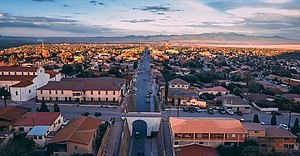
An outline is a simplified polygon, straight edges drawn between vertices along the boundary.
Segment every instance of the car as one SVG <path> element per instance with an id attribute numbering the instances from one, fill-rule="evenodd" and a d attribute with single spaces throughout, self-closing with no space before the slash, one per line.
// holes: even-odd
<path id="1" fill-rule="evenodd" d="M 147 103 L 150 103 L 150 99 L 148 97 L 146 100 Z"/>
<path id="2" fill-rule="evenodd" d="M 241 122 L 245 122 L 245 119 L 241 118 L 240 120 Z"/>
<path id="3" fill-rule="evenodd" d="M 264 122 L 260 122 L 261 125 L 266 125 L 266 123 Z"/>
<path id="4" fill-rule="evenodd" d="M 136 131 L 134 136 L 137 140 L 140 136 L 140 132 L 137 131 L 137 133 Z"/>
<path id="5" fill-rule="evenodd" d="M 287 130 L 290 128 L 285 124 L 280 124 L 279 126 Z"/>
<path id="6" fill-rule="evenodd" d="M 276 111 L 272 111 L 271 114 L 274 115 L 280 116 L 282 114 L 280 112 Z"/>
<path id="7" fill-rule="evenodd" d="M 189 107 L 188 109 L 190 110 L 188 111 L 192 113 L 195 112 L 195 107 Z"/>
<path id="8" fill-rule="evenodd" d="M 214 112 L 212 108 L 208 108 L 207 110 L 209 114 L 214 114 Z"/>
<path id="9" fill-rule="evenodd" d="M 195 111 L 199 113 L 201 112 L 201 108 L 199 107 L 195 107 Z"/>
<path id="10" fill-rule="evenodd" d="M 143 78 L 144 81 L 146 81 L 146 78 Z"/>
<path id="11" fill-rule="evenodd" d="M 143 151 L 139 151 L 138 154 L 138 156 L 144 156 L 144 152 Z"/>
<path id="12" fill-rule="evenodd" d="M 220 114 L 226 114 L 226 110 L 223 108 L 219 108 L 218 111 Z"/>
<path id="13" fill-rule="evenodd" d="M 230 109 L 226 109 L 226 111 L 229 115 L 233 115 L 235 113 Z"/>
<path id="14" fill-rule="evenodd" d="M 183 111 L 186 112 L 190 111 L 189 110 L 188 107 L 183 107 Z"/>
<path id="15" fill-rule="evenodd" d="M 148 93 L 151 94 L 152 94 L 152 90 L 149 90 Z"/>
<path id="16" fill-rule="evenodd" d="M 151 98 L 149 97 L 152 95 L 148 94 L 146 96 L 147 98 Z"/>

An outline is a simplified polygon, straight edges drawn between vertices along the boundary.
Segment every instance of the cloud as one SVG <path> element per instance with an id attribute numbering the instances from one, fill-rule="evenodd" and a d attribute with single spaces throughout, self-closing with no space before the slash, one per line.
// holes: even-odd
<path id="1" fill-rule="evenodd" d="M 265 3 L 275 3 L 276 4 L 281 3 L 285 3 L 291 1 L 289 0 L 264 0 Z"/>
<path id="2" fill-rule="evenodd" d="M 68 5 L 63 5 L 63 7 L 68 7 Z"/>
<path id="3" fill-rule="evenodd" d="M 156 21 L 153 19 L 139 19 L 141 20 L 135 19 L 131 19 L 133 20 L 123 20 L 119 21 L 122 22 L 135 23 L 144 23 Z"/>
<path id="4" fill-rule="evenodd" d="M 167 12 L 177 12 L 182 11 L 184 10 L 176 9 L 171 9 L 169 6 L 169 4 L 164 4 L 166 5 L 161 5 L 145 6 L 141 6 L 137 8 L 133 8 L 134 10 L 138 10 L 145 11 L 158 14 L 159 15 L 163 15 Z"/>
<path id="5" fill-rule="evenodd" d="M 288 16 L 300 16 L 300 12 L 299 10 L 285 9 L 268 8 L 264 7 L 259 8 L 245 7 L 241 7 L 243 8 L 238 8 L 230 10 L 227 10 L 226 13 L 240 17 L 252 17 L 257 15 L 258 14 L 276 14 Z"/>

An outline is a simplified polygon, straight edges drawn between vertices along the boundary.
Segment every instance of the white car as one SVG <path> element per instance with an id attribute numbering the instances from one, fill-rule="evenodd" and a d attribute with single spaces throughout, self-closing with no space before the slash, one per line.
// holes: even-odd
<path id="1" fill-rule="evenodd" d="M 226 109 L 226 112 L 230 115 L 234 115 L 234 112 L 230 109 Z"/>
<path id="2" fill-rule="evenodd" d="M 279 126 L 287 130 L 289 129 L 287 125 L 285 124 L 280 124 Z"/>
<path id="3" fill-rule="evenodd" d="M 264 122 L 260 122 L 261 125 L 266 125 L 266 123 Z"/>

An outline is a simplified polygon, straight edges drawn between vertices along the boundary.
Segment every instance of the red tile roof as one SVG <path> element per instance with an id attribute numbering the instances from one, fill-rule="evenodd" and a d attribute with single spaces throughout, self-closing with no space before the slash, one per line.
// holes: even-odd
<path id="1" fill-rule="evenodd" d="M 210 88 L 199 89 L 198 92 L 210 92 L 214 91 L 215 92 L 229 92 L 227 89 L 221 86 L 219 86 Z"/>
<path id="2" fill-rule="evenodd" d="M 191 144 L 193 145 L 179 146 L 181 147 L 175 147 L 174 150 L 176 154 L 176 156 L 218 156 L 216 149 L 209 147 L 207 147 L 195 144 Z"/>
<path id="3" fill-rule="evenodd" d="M 9 106 L 9 107 L 2 109 L 0 109 L 0 127 L 3 126 L 8 126 L 12 124 L 22 117 L 26 112 L 30 111 L 30 108 L 23 107 L 19 106 Z"/>
<path id="4" fill-rule="evenodd" d="M 16 72 L 36 72 L 38 68 L 39 67 L 14 67 L 4 66 L 0 66 L 0 71 Z"/>
<path id="5" fill-rule="evenodd" d="M 50 78 L 52 78 L 61 73 L 50 70 L 45 70 L 45 74 L 46 73 L 50 75 Z"/>
<path id="6" fill-rule="evenodd" d="M 171 117 L 170 120 L 171 130 L 172 128 L 173 133 L 242 133 L 246 134 L 247 132 L 246 130 L 240 122 L 240 121 L 235 119 L 229 118 L 200 118 L 196 119 L 192 118 L 175 118 Z"/>
<path id="7" fill-rule="evenodd" d="M 36 76 L 37 75 L 0 75 L 0 81 L 32 81 Z"/>
<path id="8" fill-rule="evenodd" d="M 96 130 L 97 130 L 101 123 L 101 120 L 97 118 L 89 117 L 79 117 L 81 118 L 77 118 L 70 120 L 70 121 L 67 125 L 56 134 L 50 142 L 51 143 L 69 142 L 80 143 L 78 144 L 88 145 L 93 138 L 93 136 Z"/>
<path id="9" fill-rule="evenodd" d="M 62 114 L 59 112 L 28 112 L 21 118 L 16 122 L 15 121 L 14 126 L 49 126 L 53 124 L 53 122 Z"/>
<path id="10" fill-rule="evenodd" d="M 10 86 L 11 87 L 25 87 L 29 86 L 33 84 L 33 82 L 29 81 L 22 81 L 14 85 Z"/>
<path id="11" fill-rule="evenodd" d="M 176 84 L 183 85 L 188 85 L 190 84 L 185 81 L 179 78 L 175 78 L 177 79 L 174 79 L 170 81 L 169 80 L 169 85 L 178 85 Z"/>

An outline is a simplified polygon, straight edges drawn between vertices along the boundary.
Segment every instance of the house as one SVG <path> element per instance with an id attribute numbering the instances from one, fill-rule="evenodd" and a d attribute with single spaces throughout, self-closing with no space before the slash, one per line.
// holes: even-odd
<path id="1" fill-rule="evenodd" d="M 263 94 L 261 93 L 244 93 L 243 95 L 247 100 L 251 102 L 251 104 L 259 110 L 262 111 L 269 112 L 274 111 L 278 111 L 278 107 L 277 106 L 274 102 L 275 100 L 275 96 Z"/>
<path id="2" fill-rule="evenodd" d="M 226 109 L 231 109 L 232 111 L 237 113 L 238 112 L 247 113 L 251 113 L 251 107 L 246 101 L 241 99 L 240 97 L 230 94 L 222 96 L 219 97 L 216 97 L 216 99 L 222 101 L 222 106 Z"/>
<path id="3" fill-rule="evenodd" d="M 43 67 L 0 67 L 0 87 L 5 87 L 11 94 L 11 99 L 14 101 L 27 101 L 35 97 L 36 97 L 36 89 L 41 87 L 45 85 L 51 80 L 55 80 L 59 81 L 61 77 L 60 73 L 48 71 L 48 74 Z"/>
<path id="4" fill-rule="evenodd" d="M 175 147 L 181 146 L 189 144 L 198 144 L 204 146 L 212 147 L 214 148 L 221 144 L 228 145 L 237 145 L 245 141 L 247 137 L 247 132 L 239 120 L 234 119 L 230 118 L 196 118 L 198 119 L 192 118 L 177 118 L 171 117 L 169 121 L 170 121 L 170 126 L 174 148 Z"/>
<path id="5" fill-rule="evenodd" d="M 38 148 L 43 148 L 51 139 L 51 138 L 47 136 L 50 134 L 50 129 L 49 131 L 50 126 L 34 126 L 29 132 L 26 136 L 26 138 L 32 139 L 35 143 Z"/>
<path id="6" fill-rule="evenodd" d="M 66 126 L 57 133 L 49 143 L 54 145 L 54 150 L 53 155 L 58 156 L 62 156 L 71 155 L 76 153 L 80 154 L 87 153 L 92 153 L 94 149 L 93 150 L 93 146 L 94 140 L 96 136 L 97 130 L 101 124 L 101 120 L 97 118 L 87 117 L 79 117 L 81 118 L 77 118 L 70 120 L 70 121 Z"/>
<path id="7" fill-rule="evenodd" d="M 13 124 L 17 132 L 21 133 L 25 132 L 28 133 L 33 127 L 38 126 L 49 126 L 48 131 L 49 129 L 49 132 L 53 131 L 57 131 L 62 125 L 64 122 L 62 114 L 59 112 L 28 112 L 23 116 L 18 120 L 18 121 Z"/>
<path id="8" fill-rule="evenodd" d="M 221 95 L 224 95 L 229 93 L 229 91 L 225 88 L 221 86 L 217 86 L 215 87 L 209 88 L 199 89 L 198 88 L 197 93 L 200 95 L 204 93 L 214 94 L 215 95 L 219 93 L 221 93 Z"/>
<path id="9" fill-rule="evenodd" d="M 23 107 L 19 106 L 9 106 L 9 107 L 2 109 L 0 109 L 0 132 L 9 132 L 13 130 L 13 124 L 24 115 L 31 110 L 30 109 L 30 108 Z"/>
<path id="10" fill-rule="evenodd" d="M 287 151 L 298 150 L 299 146 L 299 144 L 297 141 L 297 136 L 296 136 L 289 131 L 279 126 L 270 126 L 268 125 L 266 126 L 259 123 L 243 122 L 243 125 L 248 132 L 248 137 L 253 140 L 257 141 L 260 146 L 266 148 L 266 150 L 270 152 L 271 151 L 273 150 L 278 151 Z"/>
<path id="11" fill-rule="evenodd" d="M 101 103 L 118 105 L 121 102 L 122 98 L 126 92 L 126 79 L 110 77 L 102 77 L 98 78 L 65 78 L 60 81 L 50 81 L 46 86 L 42 87 L 37 90 L 37 102 L 46 101 L 52 103 L 58 102 L 61 103 L 82 103 L 101 104 Z"/>
<path id="12" fill-rule="evenodd" d="M 298 94 L 282 94 L 282 98 L 283 97 L 289 100 L 297 102 L 300 102 L 300 95 Z"/>
<path id="13" fill-rule="evenodd" d="M 190 86 L 191 85 L 187 82 L 179 78 L 175 78 L 177 79 L 170 80 L 169 83 L 169 88 L 182 89 L 188 89 Z"/>

